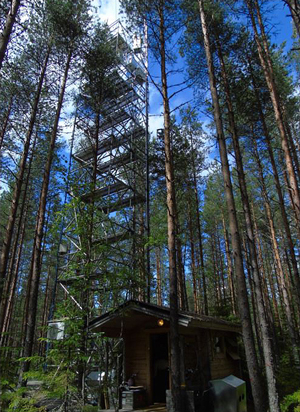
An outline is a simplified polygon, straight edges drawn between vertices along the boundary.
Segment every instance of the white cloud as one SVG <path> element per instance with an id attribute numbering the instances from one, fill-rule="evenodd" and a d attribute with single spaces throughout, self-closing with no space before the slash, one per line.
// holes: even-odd
<path id="1" fill-rule="evenodd" d="M 93 0 L 93 5 L 95 5 L 100 8 L 98 12 L 98 15 L 101 20 L 101 21 L 106 22 L 109 24 L 111 24 L 119 18 L 119 8 L 120 10 L 119 0 Z"/>

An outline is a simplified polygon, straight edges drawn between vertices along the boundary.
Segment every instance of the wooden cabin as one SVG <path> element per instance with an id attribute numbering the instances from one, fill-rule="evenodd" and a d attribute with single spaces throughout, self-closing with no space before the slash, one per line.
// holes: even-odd
<path id="1" fill-rule="evenodd" d="M 90 330 L 94 332 L 103 332 L 107 337 L 124 339 L 124 379 L 128 381 L 133 375 L 135 386 L 144 387 L 144 401 L 146 405 L 166 402 L 166 390 L 170 388 L 169 365 L 170 360 L 169 341 L 170 313 L 169 308 L 131 300 L 116 309 L 104 314 L 90 322 Z M 205 316 L 188 312 L 179 312 L 179 324 L 181 359 L 181 387 L 193 392 L 200 403 L 204 392 L 208 387 L 208 382 L 213 379 L 223 378 L 231 374 L 240 377 L 240 359 L 238 353 L 237 337 L 241 332 L 240 325 L 209 316 Z"/>

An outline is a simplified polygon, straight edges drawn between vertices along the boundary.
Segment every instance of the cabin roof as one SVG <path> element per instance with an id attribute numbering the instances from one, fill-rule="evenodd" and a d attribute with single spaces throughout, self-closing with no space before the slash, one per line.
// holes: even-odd
<path id="1" fill-rule="evenodd" d="M 157 319 L 163 319 L 167 328 L 170 320 L 170 308 L 153 304 L 133 300 L 129 300 L 117 308 L 106 313 L 90 321 L 89 325 L 89 329 L 95 332 L 105 332 L 107 336 L 120 336 L 138 327 L 153 327 L 153 321 L 157 322 Z M 240 324 L 227 321 L 216 317 L 206 316 L 190 312 L 179 311 L 179 326 L 186 328 L 197 328 L 228 331 L 237 333 L 241 332 L 241 328 Z"/>

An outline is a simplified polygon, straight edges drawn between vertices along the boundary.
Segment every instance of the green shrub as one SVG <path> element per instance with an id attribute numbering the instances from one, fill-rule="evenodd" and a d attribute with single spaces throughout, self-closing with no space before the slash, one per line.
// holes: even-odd
<path id="1" fill-rule="evenodd" d="M 281 404 L 281 406 L 282 412 L 300 412 L 300 390 L 297 391 L 290 395 L 285 396 L 283 401 Z"/>

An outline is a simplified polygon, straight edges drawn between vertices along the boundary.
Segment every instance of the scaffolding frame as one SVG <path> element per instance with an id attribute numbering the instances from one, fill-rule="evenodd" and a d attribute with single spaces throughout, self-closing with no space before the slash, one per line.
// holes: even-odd
<path id="1" fill-rule="evenodd" d="M 149 147 L 148 114 L 147 38 L 145 34 L 133 37 L 124 27 L 118 19 L 109 27 L 111 40 L 120 59 L 117 69 L 111 74 L 110 79 L 114 84 L 113 97 L 106 98 L 103 102 L 102 114 L 100 124 L 100 137 L 95 151 L 92 139 L 82 130 L 85 120 L 88 124 L 88 119 L 81 119 L 81 127 L 76 127 L 73 158 L 76 162 L 72 172 L 78 176 L 77 194 L 85 205 L 93 204 L 97 212 L 95 216 L 93 242 L 93 258 L 94 270 L 87 279 L 89 300 L 97 315 L 123 300 L 131 299 L 150 300 L 150 274 L 149 251 L 145 244 L 149 236 L 149 174 L 148 153 Z M 79 271 L 72 273 L 72 265 L 78 263 L 78 256 L 82 250 L 82 238 L 76 234 L 79 212 L 74 206 L 73 215 L 64 229 L 63 240 L 67 250 L 64 254 L 60 267 L 58 281 L 64 291 L 74 298 L 69 290 L 85 276 Z M 114 281 L 118 282 L 118 273 L 125 273 L 126 282 L 120 282 L 120 289 L 115 298 L 111 295 L 101 302 L 100 293 L 111 290 Z M 91 192 L 90 184 L 95 163 L 97 176 L 95 186 Z M 82 302 L 78 302 L 78 306 L 83 306 Z M 75 194 L 70 190 L 70 196 Z"/>

